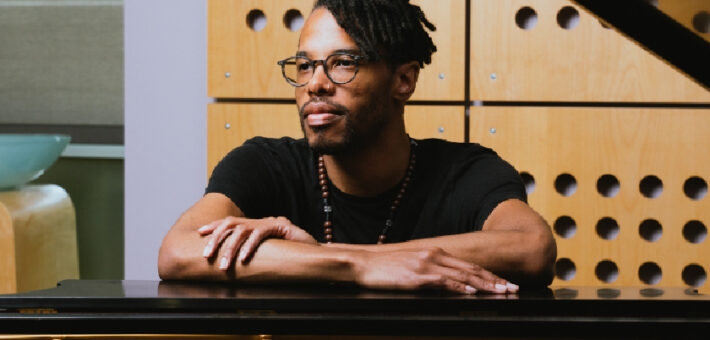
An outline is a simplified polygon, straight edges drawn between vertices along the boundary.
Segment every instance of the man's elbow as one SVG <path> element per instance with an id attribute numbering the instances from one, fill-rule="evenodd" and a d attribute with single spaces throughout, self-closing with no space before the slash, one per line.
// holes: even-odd
<path id="1" fill-rule="evenodd" d="M 158 259 L 158 273 L 160 278 L 164 280 L 172 280 L 184 278 L 185 267 L 185 262 L 176 249 L 168 247 L 164 244 L 160 249 Z"/>
<path id="2" fill-rule="evenodd" d="M 550 285 L 554 277 L 554 265 L 557 255 L 557 250 L 556 243 L 550 232 L 539 232 L 531 241 L 530 253 L 527 258 L 526 269 L 528 285 L 539 286 L 546 286 Z"/>

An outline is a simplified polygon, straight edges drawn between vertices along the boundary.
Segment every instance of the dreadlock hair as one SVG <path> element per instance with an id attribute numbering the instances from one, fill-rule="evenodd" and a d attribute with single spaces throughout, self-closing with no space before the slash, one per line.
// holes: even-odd
<path id="1" fill-rule="evenodd" d="M 354 41 L 367 59 L 371 61 L 376 61 L 383 59 L 391 65 L 398 65 L 411 61 L 417 61 L 422 69 L 425 64 L 431 64 L 431 56 L 437 49 L 424 27 L 434 32 L 437 28 L 428 21 L 420 7 L 409 3 L 409 0 L 315 0 L 314 9 L 324 7 L 331 12 L 337 22 Z"/>

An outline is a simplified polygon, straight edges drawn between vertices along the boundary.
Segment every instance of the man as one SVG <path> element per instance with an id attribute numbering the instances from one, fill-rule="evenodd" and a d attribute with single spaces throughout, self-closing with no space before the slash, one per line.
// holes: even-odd
<path id="1" fill-rule="evenodd" d="M 246 282 L 347 281 L 371 288 L 396 289 L 439 289 L 466 294 L 479 292 L 504 293 L 518 292 L 519 285 L 549 285 L 557 249 L 547 223 L 525 203 L 525 191 L 517 172 L 490 150 L 475 144 L 466 145 L 435 140 L 412 141 L 406 133 L 403 118 L 404 104 L 414 92 L 420 68 L 429 63 L 436 48 L 424 28 L 435 29 L 419 8 L 403 0 L 318 0 L 302 30 L 297 55 L 279 62 L 288 83 L 293 84 L 305 140 L 255 138 L 229 153 L 213 171 L 205 196 L 181 216 L 164 239 L 159 258 L 159 274 L 164 279 L 236 280 Z"/>

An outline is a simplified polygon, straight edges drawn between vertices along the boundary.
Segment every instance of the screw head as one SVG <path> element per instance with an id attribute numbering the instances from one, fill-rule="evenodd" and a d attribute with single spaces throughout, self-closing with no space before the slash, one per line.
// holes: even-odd
<path id="1" fill-rule="evenodd" d="M 230 123 L 226 123 L 225 125 L 225 129 L 230 129 L 231 128 L 231 124 Z"/>
<path id="2" fill-rule="evenodd" d="M 495 134 L 497 132 L 496 128 L 490 128 L 489 132 L 492 134 Z"/>
<path id="3" fill-rule="evenodd" d="M 226 72 L 225 74 L 225 78 L 230 78 L 231 77 L 231 73 L 230 72 Z"/>
<path id="4" fill-rule="evenodd" d="M 445 74 L 444 73 L 440 73 L 438 76 L 439 79 L 443 79 L 445 78 Z"/>
<path id="5" fill-rule="evenodd" d="M 445 129 L 443 128 L 445 127 L 439 127 L 438 130 L 439 133 L 443 133 Z"/>

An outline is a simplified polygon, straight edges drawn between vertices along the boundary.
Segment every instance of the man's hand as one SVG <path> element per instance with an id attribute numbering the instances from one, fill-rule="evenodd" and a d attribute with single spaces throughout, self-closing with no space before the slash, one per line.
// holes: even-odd
<path id="1" fill-rule="evenodd" d="M 220 246 L 224 249 L 223 256 L 219 261 L 219 269 L 225 271 L 229 268 L 238 250 L 240 252 L 237 261 L 244 263 L 253 254 L 264 239 L 272 237 L 313 244 L 317 244 L 316 240 L 309 234 L 302 229 L 296 226 L 284 217 L 272 217 L 261 219 L 251 219 L 231 216 L 213 222 L 202 227 L 197 230 L 202 236 L 210 235 L 206 246 L 203 251 L 203 257 L 208 258 L 212 257 Z"/>
<path id="2" fill-rule="evenodd" d="M 466 294 L 473 294 L 478 291 L 494 293 L 516 293 L 519 289 L 517 285 L 511 283 L 499 277 L 477 265 L 459 259 L 438 248 L 430 248 L 421 250 L 410 250 L 386 252 L 365 252 L 356 266 L 357 277 L 356 281 L 363 286 L 372 288 L 413 290 L 422 289 L 439 289 Z"/>

